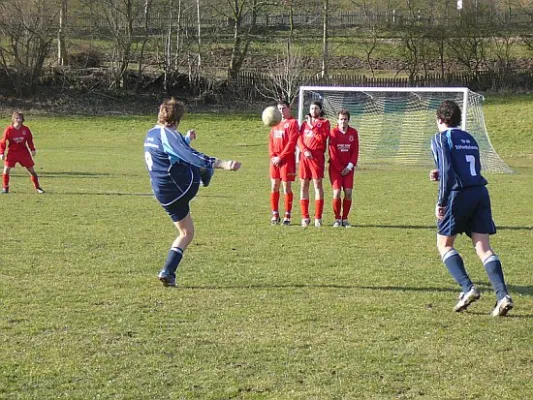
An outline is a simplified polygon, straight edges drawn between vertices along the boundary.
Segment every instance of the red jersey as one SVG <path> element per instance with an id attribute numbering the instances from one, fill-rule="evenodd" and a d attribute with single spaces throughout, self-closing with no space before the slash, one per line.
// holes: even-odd
<path id="1" fill-rule="evenodd" d="M 325 152 L 328 138 L 330 134 L 330 122 L 326 119 L 320 118 L 314 121 L 313 127 L 304 121 L 300 129 L 300 134 L 298 140 L 298 145 L 302 153 L 308 150 L 312 152 Z"/>
<path id="2" fill-rule="evenodd" d="M 297 142 L 299 129 L 297 120 L 291 117 L 291 118 L 282 121 L 271 129 L 269 140 L 269 150 L 270 158 L 279 157 L 283 160 L 290 156 L 294 156 Z"/>
<path id="3" fill-rule="evenodd" d="M 28 147 L 31 151 L 35 151 L 35 147 L 33 142 L 33 138 L 31 132 L 29 128 L 23 125 L 18 129 L 17 129 L 11 125 L 6 128 L 3 136 L 0 142 L 0 154 L 4 154 L 6 149 L 6 142 L 10 142 L 7 146 L 9 153 L 28 153 Z"/>
<path id="4" fill-rule="evenodd" d="M 330 165 L 336 170 L 340 172 L 351 162 L 355 168 L 357 164 L 359 155 L 359 139 L 357 130 L 350 126 L 344 134 L 338 126 L 331 130 L 328 149 L 330 158 Z"/>

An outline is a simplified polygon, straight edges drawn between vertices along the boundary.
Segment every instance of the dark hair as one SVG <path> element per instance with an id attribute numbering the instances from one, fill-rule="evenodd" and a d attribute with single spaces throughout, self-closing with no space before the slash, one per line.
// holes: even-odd
<path id="1" fill-rule="evenodd" d="M 461 122 L 462 118 L 462 114 L 459 105 L 455 102 L 451 100 L 444 100 L 440 105 L 437 110 L 436 114 L 438 119 L 442 120 L 443 123 L 450 127 L 459 126 Z"/>
<path id="2" fill-rule="evenodd" d="M 178 125 L 186 111 L 186 108 L 183 102 L 176 100 L 173 96 L 169 99 L 165 99 L 162 103 L 159 108 L 158 119 L 158 123 L 167 127 L 169 126 Z"/>
<path id="3" fill-rule="evenodd" d="M 347 116 L 348 120 L 350 120 L 350 113 L 349 111 L 345 109 L 341 109 L 338 113 L 338 116 L 343 115 Z"/>
<path id="4" fill-rule="evenodd" d="M 283 100 L 278 100 L 276 105 L 285 105 L 285 106 L 290 108 L 291 107 L 289 103 L 287 102 L 289 101 Z"/>
<path id="5" fill-rule="evenodd" d="M 323 106 L 322 102 L 321 102 L 317 100 L 311 103 L 311 105 L 315 105 L 319 107 L 321 111 L 319 115 L 321 116 L 319 117 L 323 117 L 325 114 L 323 110 Z"/>

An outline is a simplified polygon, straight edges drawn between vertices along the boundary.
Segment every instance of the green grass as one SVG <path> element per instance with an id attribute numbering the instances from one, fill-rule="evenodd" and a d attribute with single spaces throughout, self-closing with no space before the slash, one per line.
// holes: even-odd
<path id="1" fill-rule="evenodd" d="M 66 118 L 27 116 L 39 151 L 36 163 L 46 195 L 34 194 L 26 174 L 19 167 L 13 172 L 10 195 L 0 197 L 2 208 L 2 250 L 0 254 L 0 399 L 16 399 L 527 399 L 533 390 L 531 333 L 533 329 L 533 276 L 531 272 L 533 221 L 530 204 L 533 184 L 533 148 L 530 134 L 532 97 L 488 97 L 485 114 L 493 145 L 517 173 L 488 176 L 498 234 L 493 237 L 493 246 L 500 255 L 516 307 L 507 318 L 497 319 L 487 316 L 495 301 L 482 267 L 464 236 L 456 244 L 483 297 L 463 315 L 451 311 L 458 291 L 437 256 L 433 213 L 436 187 L 427 180 L 427 170 L 408 168 L 382 169 L 363 168 L 357 171 L 352 229 L 269 227 L 267 133 L 256 115 L 190 114 L 181 127 L 198 129 L 197 148 L 223 158 L 234 157 L 244 162 L 238 173 L 217 172 L 211 187 L 202 189 L 191 205 L 198 233 L 179 270 L 179 289 L 162 288 L 155 276 L 176 233 L 169 218 L 152 197 L 142 155 L 142 143 L 146 130 L 153 125 L 154 116 Z M 332 224 L 328 184 L 325 223 Z"/>

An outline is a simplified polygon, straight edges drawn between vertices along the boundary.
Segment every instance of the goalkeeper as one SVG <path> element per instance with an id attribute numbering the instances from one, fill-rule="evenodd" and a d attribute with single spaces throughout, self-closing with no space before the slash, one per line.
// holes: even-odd
<path id="1" fill-rule="evenodd" d="M 179 233 L 177 237 L 172 244 L 165 263 L 162 269 L 158 275 L 158 279 L 166 286 L 175 286 L 176 272 L 184 252 L 193 239 L 194 235 L 194 226 L 190 211 L 189 202 L 197 194 L 201 181 L 205 187 L 209 184 L 214 168 L 236 171 L 242 165 L 236 161 L 224 161 L 201 153 L 190 147 L 189 142 L 196 137 L 194 131 L 190 131 L 186 138 L 176 130 L 185 112 L 185 107 L 183 103 L 172 98 L 166 100 L 160 105 L 157 124 L 148 131 L 144 144 L 145 160 L 149 174 L 152 189 L 156 198 L 172 219 Z"/>

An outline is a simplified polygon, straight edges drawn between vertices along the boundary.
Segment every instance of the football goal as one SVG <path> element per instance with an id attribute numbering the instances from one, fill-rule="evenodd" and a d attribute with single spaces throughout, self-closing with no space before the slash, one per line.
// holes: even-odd
<path id="1" fill-rule="evenodd" d="M 461 106 L 463 115 L 461 128 L 471 133 L 479 144 L 482 168 L 484 172 L 512 173 L 511 169 L 498 155 L 491 144 L 486 127 L 482 108 L 483 96 L 466 88 L 451 87 L 447 88 L 398 88 L 302 86 L 299 92 L 299 107 L 298 118 L 301 123 L 308 112 L 310 103 L 317 100 L 321 101 L 326 116 L 334 127 L 337 119 L 337 112 L 342 109 L 347 109 L 351 115 L 350 124 L 360 132 L 360 166 L 379 166 L 391 164 L 397 164 L 430 167 L 434 165 L 430 147 L 431 137 L 437 132 L 436 119 L 436 111 L 442 100 L 453 100 Z"/>

